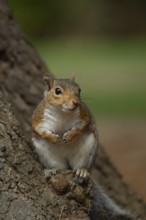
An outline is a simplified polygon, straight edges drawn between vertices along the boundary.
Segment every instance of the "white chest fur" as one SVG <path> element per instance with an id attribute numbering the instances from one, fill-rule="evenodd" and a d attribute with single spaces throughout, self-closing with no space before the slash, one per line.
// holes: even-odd
<path id="1" fill-rule="evenodd" d="M 46 108 L 44 112 L 44 116 L 42 122 L 43 120 L 42 126 L 48 130 L 58 134 L 62 134 L 69 129 L 71 129 L 74 125 L 76 123 L 79 121 L 79 111 L 77 108 L 75 111 L 71 112 L 64 112 L 60 110 L 57 110 L 53 108 L 49 107 L 50 108 Z"/>

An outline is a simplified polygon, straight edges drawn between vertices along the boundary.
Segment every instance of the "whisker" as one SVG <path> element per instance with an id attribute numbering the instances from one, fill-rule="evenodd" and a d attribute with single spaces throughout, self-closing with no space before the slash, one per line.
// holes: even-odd
<path id="1" fill-rule="evenodd" d="M 81 97 L 82 100 L 84 101 L 88 100 L 86 101 L 96 101 L 96 98 L 94 97 Z"/>

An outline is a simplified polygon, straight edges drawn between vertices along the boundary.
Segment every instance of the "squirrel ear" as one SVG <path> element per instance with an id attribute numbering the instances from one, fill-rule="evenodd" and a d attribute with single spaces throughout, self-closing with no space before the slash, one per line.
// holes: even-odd
<path id="1" fill-rule="evenodd" d="M 48 92 L 51 88 L 53 84 L 53 80 L 54 81 L 51 75 L 45 74 L 43 78 L 46 88 L 46 89 Z"/>
<path id="2" fill-rule="evenodd" d="M 70 78 L 74 83 L 75 81 L 75 74 L 74 71 L 71 75 L 71 78 Z"/>

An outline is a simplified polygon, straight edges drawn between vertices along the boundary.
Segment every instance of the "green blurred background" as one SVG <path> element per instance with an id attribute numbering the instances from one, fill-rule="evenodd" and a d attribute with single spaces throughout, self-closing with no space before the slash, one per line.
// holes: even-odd
<path id="1" fill-rule="evenodd" d="M 31 40 L 40 55 L 49 68 L 56 76 L 61 78 L 70 76 L 72 72 L 76 72 L 76 79 L 82 89 L 82 95 L 83 99 L 88 105 L 96 117 L 101 142 L 110 156 L 124 176 L 125 180 L 131 184 L 146 199 L 146 116 L 146 20 L 146 1 L 139 0 L 125 0 L 121 1 L 111 0 L 81 0 L 77 1 L 59 0 L 52 1 L 48 0 L 9 0 L 9 4 L 13 11 L 14 16 L 23 30 Z"/>

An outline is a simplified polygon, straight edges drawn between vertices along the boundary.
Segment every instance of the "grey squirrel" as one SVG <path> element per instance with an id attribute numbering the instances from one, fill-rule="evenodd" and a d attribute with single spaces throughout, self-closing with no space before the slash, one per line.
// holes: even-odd
<path id="1" fill-rule="evenodd" d="M 35 147 L 41 161 L 47 169 L 45 173 L 47 177 L 50 176 L 60 169 L 70 168 L 75 171 L 78 176 L 85 178 L 89 175 L 88 171 L 92 163 L 95 156 L 98 143 L 98 137 L 95 123 L 93 118 L 90 112 L 84 103 L 80 99 L 80 90 L 79 86 L 75 83 L 74 79 L 67 79 L 53 80 L 49 75 L 44 76 L 44 81 L 46 85 L 46 89 L 44 94 L 44 98 L 39 104 L 34 112 L 32 116 L 32 128 L 33 132 L 32 139 L 33 144 Z"/>
<path id="2" fill-rule="evenodd" d="M 86 105 L 81 101 L 80 94 L 81 90 L 79 86 L 75 81 L 74 78 L 68 79 L 53 79 L 50 75 L 45 75 L 44 80 L 46 87 L 43 100 L 39 103 L 32 116 L 32 141 L 36 151 L 43 165 L 47 168 L 45 171 L 45 176 L 48 177 L 55 174 L 59 169 L 70 169 L 74 170 L 77 176 L 84 179 L 89 175 L 89 171 L 94 159 L 98 145 L 98 135 L 94 119 Z M 123 220 L 121 219 L 130 220 L 141 220 L 133 216 L 120 208 L 95 184 L 95 200 L 94 198 L 91 214 L 91 219 L 108 220 Z"/>

